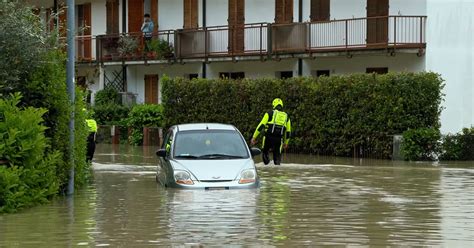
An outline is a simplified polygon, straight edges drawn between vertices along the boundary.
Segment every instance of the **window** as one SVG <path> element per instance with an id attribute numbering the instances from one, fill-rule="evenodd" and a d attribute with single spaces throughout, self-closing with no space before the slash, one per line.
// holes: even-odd
<path id="1" fill-rule="evenodd" d="M 231 159 L 248 158 L 249 156 L 246 143 L 238 132 L 229 130 L 198 130 L 194 131 L 181 131 L 177 133 L 173 152 L 175 158 L 188 159 Z"/>
<path id="2" fill-rule="evenodd" d="M 317 70 L 316 73 L 316 77 L 325 76 L 330 76 L 330 70 Z"/>
<path id="3" fill-rule="evenodd" d="M 187 75 L 190 80 L 197 78 L 198 78 L 198 74 L 196 73 L 192 73 L 194 74 L 189 74 Z"/>
<path id="4" fill-rule="evenodd" d="M 245 73 L 243 72 L 220 72 L 219 75 L 220 78 L 238 79 L 241 79 L 245 78 Z"/>
<path id="5" fill-rule="evenodd" d="M 280 71 L 282 72 L 277 72 L 277 77 L 281 79 L 292 78 L 293 76 L 293 71 Z"/>
<path id="6" fill-rule="evenodd" d="M 384 74 L 388 73 L 388 68 L 386 67 L 374 67 L 372 68 L 366 68 L 366 73 L 373 73 L 380 74 Z"/>

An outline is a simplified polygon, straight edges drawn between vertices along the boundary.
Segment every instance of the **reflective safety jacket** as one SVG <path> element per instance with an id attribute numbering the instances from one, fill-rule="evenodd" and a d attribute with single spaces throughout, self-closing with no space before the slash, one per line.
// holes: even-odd
<path id="1" fill-rule="evenodd" d="M 95 120 L 91 119 L 86 119 L 87 127 L 88 125 L 88 130 L 90 133 L 97 132 L 97 124 Z"/>
<path id="2" fill-rule="evenodd" d="M 265 136 L 270 136 L 283 138 L 284 144 L 288 144 L 289 142 L 291 131 L 291 123 L 290 119 L 286 113 L 282 111 L 274 110 L 273 111 L 266 113 L 257 127 L 253 135 L 253 138 L 256 139 L 260 133 L 260 132 L 265 131 Z"/>

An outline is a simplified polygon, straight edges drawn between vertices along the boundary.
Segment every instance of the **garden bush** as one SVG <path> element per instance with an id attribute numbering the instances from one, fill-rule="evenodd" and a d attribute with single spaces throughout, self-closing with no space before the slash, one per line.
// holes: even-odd
<path id="1" fill-rule="evenodd" d="M 440 160 L 474 160 L 474 127 L 469 128 L 464 128 L 460 133 L 454 134 L 449 134 L 442 139 L 442 150 Z"/>
<path id="2" fill-rule="evenodd" d="M 61 182 L 56 173 L 56 168 L 60 165 L 61 155 L 59 151 L 48 152 L 47 150 L 49 143 L 44 133 L 46 127 L 42 125 L 43 121 L 42 117 L 46 110 L 31 107 L 23 108 L 19 108 L 20 99 L 20 95 L 16 94 L 9 99 L 0 99 L 0 161 L 2 161 L 2 165 L 0 165 L 0 212 L 12 212 L 22 208 L 45 202 L 51 197 L 57 193 Z"/>
<path id="3" fill-rule="evenodd" d="M 420 128 L 418 129 L 412 129 L 408 130 L 403 133 L 403 140 L 401 146 L 401 152 L 405 160 L 413 160 L 417 161 L 424 160 L 436 160 L 439 153 L 439 147 L 440 133 L 438 129 L 432 128 Z"/>
<path id="4" fill-rule="evenodd" d="M 282 98 L 285 110 L 290 116 L 295 133 L 290 145 L 296 151 L 331 155 L 350 156 L 356 151 L 362 151 L 366 154 L 376 154 L 382 157 L 390 157 L 392 150 L 392 135 L 400 134 L 409 129 L 426 128 L 439 129 L 439 116 L 441 108 L 443 82 L 439 75 L 434 73 L 390 73 L 385 75 L 365 74 L 311 78 L 269 79 L 246 79 L 237 81 L 226 79 L 204 79 L 162 78 L 162 90 L 165 126 L 182 123 L 195 122 L 214 122 L 229 123 L 235 125 L 249 141 L 263 114 L 271 109 L 271 101 L 277 97 Z"/>
<path id="5" fill-rule="evenodd" d="M 129 139 L 130 144 L 135 145 L 141 145 L 143 140 L 143 127 L 163 127 L 163 108 L 161 105 L 151 104 L 143 104 L 141 105 L 135 105 L 130 112 L 129 116 L 126 121 L 127 125 L 132 128 L 131 135 Z"/>
<path id="6" fill-rule="evenodd" d="M 130 108 L 121 104 L 120 97 L 118 91 L 112 88 L 104 88 L 106 89 L 100 90 L 96 93 L 94 103 L 92 116 L 96 121 L 100 125 L 124 125 L 126 124 L 125 120 L 130 112 Z"/>

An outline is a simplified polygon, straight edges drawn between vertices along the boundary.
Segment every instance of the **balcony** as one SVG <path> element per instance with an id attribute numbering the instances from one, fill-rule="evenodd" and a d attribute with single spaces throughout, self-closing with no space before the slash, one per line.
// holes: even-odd
<path id="1" fill-rule="evenodd" d="M 165 54 L 158 54 L 145 51 L 145 43 L 141 33 L 137 33 L 110 35 L 102 35 L 94 37 L 77 37 L 77 53 L 84 58 L 89 54 L 95 54 L 96 57 L 89 60 L 100 62 L 167 60 L 201 59 L 248 56 L 272 57 L 287 54 L 303 54 L 310 55 L 314 53 L 345 52 L 375 50 L 387 49 L 393 52 L 399 49 L 412 49 L 421 50 L 426 47 L 425 32 L 426 16 L 385 16 L 381 17 L 357 18 L 322 22 L 279 24 L 259 23 L 236 26 L 219 26 L 180 30 L 165 30 L 154 33 L 152 39 L 154 43 L 159 42 L 173 48 Z M 132 40 L 132 49 L 125 51 L 122 46 L 124 38 L 128 41 Z M 95 53 L 86 52 L 95 49 Z"/>

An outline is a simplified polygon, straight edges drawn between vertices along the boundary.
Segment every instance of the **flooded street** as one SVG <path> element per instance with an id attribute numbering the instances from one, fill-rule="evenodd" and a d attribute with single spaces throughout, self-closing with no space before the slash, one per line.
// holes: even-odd
<path id="1" fill-rule="evenodd" d="M 259 189 L 214 191 L 165 189 L 155 182 L 155 173 L 157 160 L 154 154 L 156 147 L 139 147 L 102 145 L 97 146 L 92 184 L 78 191 L 73 198 L 59 197 L 51 203 L 22 211 L 16 214 L 0 215 L 0 247 L 104 246 L 119 247 L 164 246 L 222 246 L 227 244 L 247 246 L 309 246 L 350 244 L 355 245 L 386 246 L 474 246 L 474 166 L 472 162 L 462 163 L 415 163 L 337 158 L 297 155 L 285 155 L 281 166 L 264 166 L 258 159 L 258 170 L 262 185 Z"/>

